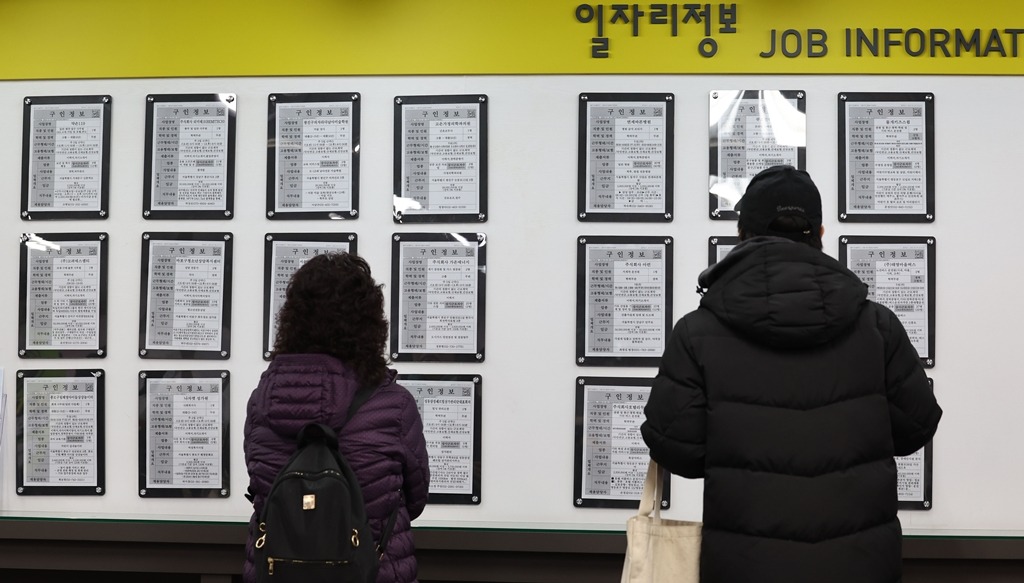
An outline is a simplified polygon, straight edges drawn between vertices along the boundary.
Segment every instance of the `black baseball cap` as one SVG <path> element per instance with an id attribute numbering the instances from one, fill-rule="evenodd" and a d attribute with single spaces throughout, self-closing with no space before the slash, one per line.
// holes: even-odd
<path id="1" fill-rule="evenodd" d="M 789 165 L 777 165 L 763 170 L 753 177 L 748 185 L 744 195 L 735 207 L 739 214 L 739 227 L 746 233 L 752 236 L 772 234 L 769 227 L 776 218 L 786 215 L 801 217 L 807 220 L 815 233 L 819 230 L 822 222 L 822 210 L 820 193 L 808 173 Z"/>

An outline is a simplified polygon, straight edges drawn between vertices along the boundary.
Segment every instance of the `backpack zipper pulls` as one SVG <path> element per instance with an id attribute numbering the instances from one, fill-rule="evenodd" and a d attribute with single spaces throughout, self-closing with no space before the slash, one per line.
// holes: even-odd
<path id="1" fill-rule="evenodd" d="M 266 537 L 266 524 L 262 522 L 259 525 L 259 529 L 262 534 L 257 540 L 255 544 L 255 548 L 259 549 L 263 547 L 265 543 Z"/>
<path id="2" fill-rule="evenodd" d="M 268 564 L 268 575 L 273 575 L 274 573 L 274 559 L 273 557 L 269 557 L 267 558 Z"/>

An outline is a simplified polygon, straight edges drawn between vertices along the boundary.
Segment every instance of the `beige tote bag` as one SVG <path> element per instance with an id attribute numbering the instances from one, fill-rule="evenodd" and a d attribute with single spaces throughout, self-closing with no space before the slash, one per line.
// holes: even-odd
<path id="1" fill-rule="evenodd" d="M 627 520 L 627 547 L 621 583 L 699 583 L 699 569 L 702 523 L 665 519 L 660 518 L 660 502 L 662 498 L 662 473 L 655 461 L 650 460 L 638 514 Z"/>

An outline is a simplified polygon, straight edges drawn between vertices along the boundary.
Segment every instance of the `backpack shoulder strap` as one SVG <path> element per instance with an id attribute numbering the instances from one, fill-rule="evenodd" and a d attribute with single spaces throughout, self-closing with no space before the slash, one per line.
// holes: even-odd
<path id="1" fill-rule="evenodd" d="M 361 387 L 355 394 L 348 410 L 345 421 L 347 423 L 353 417 L 356 412 L 372 395 L 374 391 L 374 387 Z"/>

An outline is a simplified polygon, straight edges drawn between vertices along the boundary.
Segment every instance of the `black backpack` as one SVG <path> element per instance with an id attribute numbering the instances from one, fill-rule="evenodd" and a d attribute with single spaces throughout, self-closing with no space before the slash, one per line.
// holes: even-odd
<path id="1" fill-rule="evenodd" d="M 338 450 L 338 437 L 331 428 L 322 424 L 312 423 L 305 426 L 297 436 L 298 449 L 288 460 L 275 478 L 259 518 L 259 537 L 255 544 L 257 581 L 279 583 L 297 582 L 370 583 L 375 581 L 381 557 L 397 514 L 397 507 L 381 535 L 381 545 L 374 545 L 359 484 L 354 473 Z M 359 390 L 348 412 L 347 421 L 370 395 L 371 391 Z"/>

